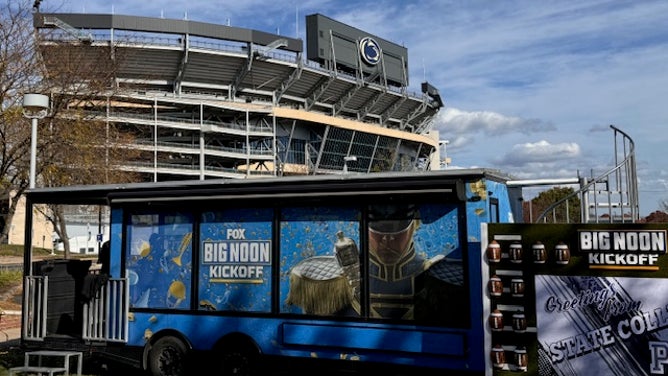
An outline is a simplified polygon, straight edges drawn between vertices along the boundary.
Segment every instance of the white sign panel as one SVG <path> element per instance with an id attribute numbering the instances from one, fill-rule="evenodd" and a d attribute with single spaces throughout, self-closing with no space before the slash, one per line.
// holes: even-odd
<path id="1" fill-rule="evenodd" d="M 536 294 L 537 336 L 539 344 L 539 371 L 541 375 L 660 375 L 668 374 L 668 292 L 668 279 L 614 277 L 535 275 Z"/>

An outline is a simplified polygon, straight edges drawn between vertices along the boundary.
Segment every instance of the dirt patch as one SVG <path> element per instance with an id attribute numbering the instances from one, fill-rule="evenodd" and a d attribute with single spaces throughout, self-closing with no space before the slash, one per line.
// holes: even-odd
<path id="1" fill-rule="evenodd" d="M 0 292 L 0 312 L 5 311 L 21 311 L 21 301 L 23 297 L 23 285 L 19 282 L 18 284 L 9 288 L 5 291 Z"/>
<path id="2" fill-rule="evenodd" d="M 0 255 L 0 264 L 22 264 L 23 262 L 23 257 L 19 256 L 14 256 Z"/>
<path id="3" fill-rule="evenodd" d="M 23 289 L 20 281 L 15 285 L 0 291 L 0 311 L 20 311 L 22 307 L 22 299 Z"/>
<path id="4" fill-rule="evenodd" d="M 21 279 L 18 279 L 15 283 L 9 286 L 6 286 L 0 289 L 0 311 L 21 311 L 22 292 L 23 292 Z M 23 262 L 23 258 L 18 256 L 0 256 L 0 264 L 20 264 Z M 3 317 L 3 319 L 7 317 Z"/>
<path id="5" fill-rule="evenodd" d="M 4 315 L 0 315 L 0 331 L 2 331 L 8 329 L 20 328 L 21 315 L 19 314 L 2 314 Z M 0 337 L 0 340 L 5 339 Z"/>
<path id="6" fill-rule="evenodd" d="M 12 328 L 19 328 L 20 324 L 22 304 L 22 293 L 23 289 L 20 281 L 15 285 L 0 291 L 0 331 Z"/>

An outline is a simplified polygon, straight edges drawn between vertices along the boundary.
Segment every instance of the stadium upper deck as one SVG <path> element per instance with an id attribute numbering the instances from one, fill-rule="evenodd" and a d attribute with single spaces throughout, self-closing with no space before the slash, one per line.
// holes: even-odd
<path id="1" fill-rule="evenodd" d="M 35 12 L 34 19 L 41 53 L 52 76 L 59 74 L 64 67 L 86 67 L 90 74 L 113 78 L 108 91 L 98 95 L 98 100 L 88 100 L 80 112 L 135 135 L 135 148 L 143 152 L 142 159 L 123 167 L 145 173 L 148 181 L 265 175 L 337 173 L 345 170 L 361 172 L 400 171 L 427 169 L 438 150 L 438 137 L 430 133 L 433 119 L 443 104 L 437 90 L 427 83 L 422 84 L 423 94 L 408 93 L 407 54 L 405 48 L 319 15 L 307 16 L 308 59 L 303 56 L 303 40 L 253 30 L 186 20 L 95 14 L 48 14 Z M 69 95 L 80 95 L 80 85 L 77 93 L 70 89 Z"/>

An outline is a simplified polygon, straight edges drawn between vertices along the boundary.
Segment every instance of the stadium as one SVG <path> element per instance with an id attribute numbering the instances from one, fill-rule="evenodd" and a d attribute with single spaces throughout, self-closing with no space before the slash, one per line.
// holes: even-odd
<path id="1" fill-rule="evenodd" d="M 36 9 L 33 19 L 40 51 L 48 72 L 53 73 L 64 64 L 75 66 L 83 61 L 104 76 L 113 65 L 113 78 L 108 92 L 99 92 L 72 111 L 133 136 L 132 146 L 141 156 L 118 167 L 139 173 L 144 181 L 229 178 L 250 178 L 292 175 L 334 174 L 348 172 L 364 173 L 439 169 L 439 134 L 431 130 L 434 118 L 443 104 L 437 89 L 426 82 L 421 83 L 421 93 L 409 93 L 408 52 L 406 48 L 319 14 L 306 15 L 306 41 L 255 30 L 193 21 L 108 14 L 41 13 Z M 86 82 L 79 82 L 71 88 L 59 88 L 63 94 L 75 96 L 85 92 Z"/>

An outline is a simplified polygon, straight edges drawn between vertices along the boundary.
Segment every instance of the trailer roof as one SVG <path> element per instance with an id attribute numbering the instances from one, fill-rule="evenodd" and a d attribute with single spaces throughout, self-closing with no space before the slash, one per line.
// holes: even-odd
<path id="1" fill-rule="evenodd" d="M 330 195 L 337 195 L 354 193 L 363 194 L 373 194 L 392 191 L 402 192 L 452 189 L 453 185 L 484 178 L 506 183 L 511 178 L 493 169 L 451 169 L 447 170 L 420 172 L 399 172 L 360 174 L 317 175 L 268 178 L 197 180 L 96 185 L 87 185 L 32 189 L 26 192 L 27 199 L 33 203 L 107 205 L 114 201 L 151 199 L 174 200 L 186 197 L 193 199 L 227 195 L 228 196 L 250 197 L 257 195 L 277 197 L 286 196 L 298 197 L 305 194 Z"/>

